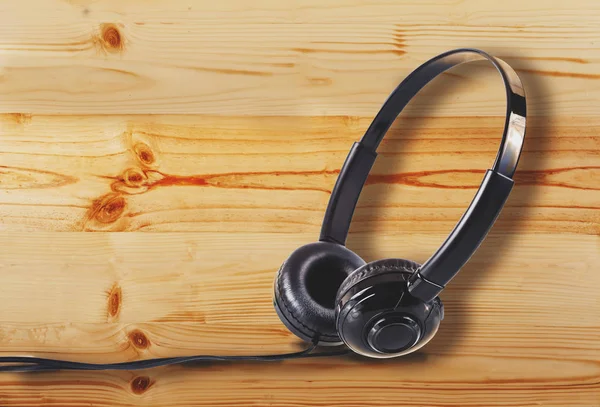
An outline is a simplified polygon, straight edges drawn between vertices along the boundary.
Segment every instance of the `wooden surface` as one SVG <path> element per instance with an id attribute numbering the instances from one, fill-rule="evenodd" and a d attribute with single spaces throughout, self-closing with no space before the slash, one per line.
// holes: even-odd
<path id="1" fill-rule="evenodd" d="M 600 406 L 600 106 L 600 4 L 596 1 L 330 1 L 34 0 L 0 4 L 0 355 L 26 354 L 84 361 L 121 361 L 192 353 L 251 354 L 294 351 L 303 345 L 281 325 L 270 303 L 275 270 L 294 248 L 315 240 L 331 189 L 350 145 L 360 137 L 389 93 L 415 66 L 440 52 L 457 47 L 478 47 L 503 57 L 518 70 L 526 87 L 530 120 L 515 189 L 489 238 L 442 296 L 447 315 L 436 338 L 418 354 L 390 361 L 364 360 L 356 357 L 263 364 L 222 364 L 115 373 L 1 374 L 0 406 L 483 406 Z M 384 257 L 405 257 L 422 263 L 440 245 L 469 202 L 496 153 L 503 120 L 504 101 L 501 84 L 492 68 L 459 67 L 428 86 L 391 129 L 358 205 L 348 245 L 368 261 Z"/>

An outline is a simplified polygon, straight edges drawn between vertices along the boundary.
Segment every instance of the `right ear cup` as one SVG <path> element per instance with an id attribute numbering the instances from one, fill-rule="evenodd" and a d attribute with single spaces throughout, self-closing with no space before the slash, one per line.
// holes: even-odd
<path id="1" fill-rule="evenodd" d="M 336 295 L 342 282 L 355 270 L 364 265 L 365 261 L 356 254 L 342 245 L 326 242 L 316 242 L 301 247 L 295 250 L 280 268 L 276 278 L 274 290 L 274 302 L 275 308 L 281 320 L 291 332 L 306 341 L 311 341 L 318 337 L 318 345 L 338 345 L 342 343 L 336 331 L 335 314 Z"/>
<path id="2" fill-rule="evenodd" d="M 411 295 L 408 291 L 408 282 L 412 275 L 419 270 L 419 264 L 408 260 L 398 259 L 383 259 L 366 264 L 351 274 L 341 285 L 336 297 L 336 329 L 344 343 L 355 352 L 365 356 L 377 358 L 387 358 L 403 355 L 414 351 L 425 345 L 435 335 L 443 317 L 443 305 L 438 297 L 426 302 Z"/>
<path id="3" fill-rule="evenodd" d="M 338 303 L 343 295 L 351 288 L 359 282 L 378 275 L 392 272 L 397 273 L 404 272 L 411 275 L 419 269 L 420 264 L 409 260 L 392 258 L 393 259 L 384 259 L 368 263 L 357 269 L 347 278 L 344 281 L 340 287 L 336 296 L 336 303 Z"/>

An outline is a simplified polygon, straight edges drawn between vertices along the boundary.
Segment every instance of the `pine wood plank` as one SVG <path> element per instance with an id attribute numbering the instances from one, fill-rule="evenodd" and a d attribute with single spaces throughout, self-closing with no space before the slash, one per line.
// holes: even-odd
<path id="1" fill-rule="evenodd" d="M 67 404 L 80 407 L 91 404 L 127 406 L 187 406 L 191 405 L 214 406 L 217 399 L 222 405 L 245 405 L 306 406 L 323 405 L 366 406 L 387 406 L 392 401 L 394 406 L 511 406 L 532 405 L 555 406 L 594 406 L 598 404 L 598 366 L 575 360 L 536 359 L 522 360 L 479 356 L 467 357 L 440 357 L 430 355 L 389 362 L 379 362 L 356 360 L 310 361 L 276 364 L 236 364 L 207 366 L 195 368 L 177 368 L 135 373 L 61 373 L 56 375 L 0 376 L 0 393 L 6 396 L 4 405 L 35 406 L 42 404 Z M 436 380 L 432 373 L 451 375 L 454 379 L 449 381 Z M 568 372 L 579 372 L 576 377 Z"/>
<path id="2" fill-rule="evenodd" d="M 427 58 L 454 47 L 474 46 L 508 58 L 528 84 L 533 115 L 597 116 L 596 102 L 600 93 L 600 49 L 595 45 L 600 39 L 597 27 L 598 4 L 593 0 L 577 1 L 540 8 L 528 2 L 471 1 L 422 3 L 383 1 L 374 2 L 336 1 L 325 6 L 316 1 L 274 2 L 265 0 L 252 5 L 232 0 L 209 6 L 206 2 L 161 1 L 143 2 L 37 0 L 0 5 L 0 55 L 0 112 L 80 114 L 165 113 L 276 115 L 373 115 L 397 83 Z M 460 67 L 446 78 L 446 99 L 452 102 L 440 107 L 439 115 L 496 115 L 501 101 L 500 83 L 491 70 L 478 70 Z M 432 90 L 416 99 L 406 114 L 420 116 L 419 111 L 441 96 Z"/>
<path id="3" fill-rule="evenodd" d="M 271 302 L 273 279 L 279 266 L 294 248 L 314 240 L 316 234 L 243 234 L 183 233 L 169 234 L 121 233 L 84 234 L 78 233 L 35 232 L 4 234 L 0 241 L 4 250 L 0 257 L 1 270 L 0 274 L 2 322 L 15 327 L 21 338 L 25 335 L 27 324 L 32 325 L 32 345 L 59 346 L 61 330 L 71 329 L 63 324 L 88 325 L 97 324 L 101 332 L 117 323 L 123 324 L 119 336 L 127 343 L 127 332 L 135 329 L 136 324 L 149 324 L 149 332 L 160 323 L 190 323 L 209 330 L 214 326 L 239 324 L 259 331 L 268 326 L 289 341 L 273 310 Z M 473 335 L 488 338 L 500 328 L 514 331 L 502 339 L 519 347 L 524 338 L 557 336 L 557 343 L 549 339 L 555 350 L 564 334 L 560 327 L 574 331 L 581 329 L 583 341 L 600 345 L 594 332 L 600 317 L 600 304 L 596 301 L 595 290 L 599 277 L 595 270 L 600 260 L 600 240 L 599 236 L 524 234 L 510 234 L 494 231 L 465 269 L 444 294 L 448 309 L 448 329 L 457 333 L 452 321 L 462 326 L 476 325 Z M 371 234 L 352 234 L 348 246 L 368 260 L 402 255 L 423 263 L 441 242 L 443 235 L 417 234 L 385 235 Z M 57 331 L 46 339 L 46 333 L 36 340 L 35 327 L 43 324 L 58 325 Z M 104 333 L 101 339 L 121 349 L 125 344 Z M 9 346 L 19 346 L 20 340 L 13 341 L 9 333 L 1 335 Z M 522 332 L 523 326 L 536 326 L 536 333 Z M 560 314 L 551 304 L 561 303 Z M 50 285 L 39 283 L 45 280 L 52 281 Z"/>
<path id="4" fill-rule="evenodd" d="M 5 115 L 0 120 L 0 192 L 0 219 L 5 230 L 112 231 L 186 231 L 295 232 L 317 231 L 337 174 L 352 143 L 361 137 L 371 118 L 343 117 L 312 118 L 302 117 L 131 116 L 39 116 Z M 503 123 L 501 117 L 481 118 L 400 118 L 381 147 L 380 155 L 357 208 L 353 231 L 386 231 L 445 232 L 451 229 L 471 200 L 485 170 L 493 164 Z M 576 127 L 571 118 L 549 120 L 533 118 L 529 128 L 515 188 L 497 228 L 504 231 L 520 227 L 539 233 L 564 231 L 587 234 L 600 233 L 600 197 L 599 178 L 600 122 L 596 119 L 582 119 Z"/>

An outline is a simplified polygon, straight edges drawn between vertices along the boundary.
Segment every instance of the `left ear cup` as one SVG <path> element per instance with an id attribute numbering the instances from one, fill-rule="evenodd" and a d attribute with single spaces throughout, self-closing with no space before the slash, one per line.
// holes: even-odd
<path id="1" fill-rule="evenodd" d="M 320 345 L 340 345 L 341 341 L 337 333 L 335 323 L 335 314 L 336 294 L 342 282 L 355 270 L 365 264 L 364 260 L 344 246 L 338 244 L 326 242 L 316 242 L 301 247 L 295 250 L 280 268 L 276 278 L 274 290 L 274 302 L 275 308 L 281 320 L 291 332 L 306 341 L 311 341 L 318 336 Z"/>

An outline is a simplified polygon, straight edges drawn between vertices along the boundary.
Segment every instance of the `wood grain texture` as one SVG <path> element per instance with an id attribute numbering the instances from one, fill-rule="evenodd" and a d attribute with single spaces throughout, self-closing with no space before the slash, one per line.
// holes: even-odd
<path id="1" fill-rule="evenodd" d="M 249 3 L 231 0 L 208 6 L 205 1 L 154 1 L 140 10 L 138 2 L 50 1 L 31 1 L 7 2 L 0 7 L 0 112 L 104 114 L 139 113 L 191 113 L 241 115 L 351 115 L 372 116 L 397 82 L 427 58 L 454 47 L 475 46 L 508 58 L 526 82 L 539 81 L 539 90 L 529 97 L 534 102 L 531 114 L 550 116 L 557 114 L 595 116 L 600 89 L 600 34 L 597 29 L 598 3 L 594 0 L 572 1 L 565 4 L 554 2 L 541 13 L 536 3 L 517 1 L 439 1 L 424 3 L 385 1 L 366 2 L 338 0 L 324 4 L 316 0 L 280 3 L 267 0 Z M 443 105 L 440 114 L 451 116 L 470 114 L 497 115 L 499 81 L 486 80 L 495 73 L 490 69 L 459 68 L 451 79 L 462 92 L 448 95 L 454 102 Z M 409 110 L 414 116 L 438 94 L 426 92 Z M 471 72 L 472 80 L 462 78 Z"/>
<path id="2" fill-rule="evenodd" d="M 370 122 L 370 118 L 342 117 L 257 117 L 151 116 L 41 116 L 30 117 L 3 115 L 0 120 L 4 136 L 0 141 L 1 177 L 4 192 L 0 199 L 0 219 L 7 230 L 109 231 L 316 232 L 339 169 L 353 141 L 359 138 Z M 382 145 L 380 155 L 356 210 L 353 231 L 449 231 L 472 199 L 485 171 L 494 161 L 503 123 L 501 117 L 479 118 L 400 118 Z M 600 233 L 600 180 L 600 121 L 592 118 L 551 120 L 534 118 L 530 124 L 516 186 L 505 211 L 508 215 L 496 225 L 499 230 L 510 230 L 519 222 L 527 222 L 529 233 L 566 232 L 593 234 Z M 580 120 L 581 127 L 571 124 Z"/>
<path id="3" fill-rule="evenodd" d="M 398 1 L 394 0 L 200 1 L 33 0 L 0 3 L 0 322 L 0 355 L 23 354 L 93 362 L 113 362 L 192 354 L 262 354 L 297 351 L 303 346 L 280 322 L 271 305 L 275 272 L 293 249 L 316 239 L 330 192 L 351 144 L 360 138 L 388 94 L 407 73 L 435 54 L 456 47 L 480 47 L 506 59 L 521 74 L 528 96 L 528 129 L 515 187 L 497 223 L 476 254 L 442 295 L 447 315 L 436 338 L 420 352 L 399 360 L 375 361 L 352 357 L 272 363 L 220 363 L 132 372 L 19 374 L 0 375 L 0 406 L 480 406 L 600 407 L 600 171 L 600 25 L 600 5 L 595 1 Z M 463 213 L 496 153 L 503 121 L 503 93 L 495 71 L 473 65 L 453 70 L 432 83 L 411 104 L 386 137 L 355 214 L 348 246 L 367 260 L 402 256 L 423 263 L 440 244 Z"/>
<path id="4" fill-rule="evenodd" d="M 578 399 L 569 405 L 597 405 L 600 346 L 600 304 L 596 301 L 600 238 L 587 235 L 515 235 L 494 231 L 443 296 L 448 314 L 442 330 L 423 353 L 393 362 L 373 362 L 353 358 L 267 365 L 214 365 L 210 367 L 164 369 L 124 374 L 0 376 L 0 393 L 16 403 L 34 404 L 48 397 L 54 400 L 133 405 L 163 405 L 169 393 L 179 392 L 174 405 L 250 404 L 255 402 L 287 405 L 311 388 L 310 396 L 302 395 L 307 404 L 383 405 L 392 401 L 398 405 L 430 405 L 442 401 L 448 405 L 482 405 L 480 400 L 500 391 L 503 395 L 484 405 L 526 405 L 527 398 L 546 405 L 562 405 L 577 392 Z M 216 234 L 211 233 L 137 234 L 108 233 L 96 234 L 37 232 L 11 234 L 0 241 L 4 250 L 1 257 L 3 290 L 0 341 L 4 354 L 25 353 L 90 361 L 118 361 L 204 352 L 242 354 L 292 351 L 300 346 L 277 319 L 270 304 L 274 272 L 289 250 L 314 238 L 312 234 Z M 410 234 L 411 238 L 354 233 L 348 245 L 369 260 L 402 254 L 421 262 L 440 242 L 441 236 Z M 25 258 L 22 254 L 31 246 L 40 248 Z M 386 392 L 378 398 L 364 392 Z M 233 385 L 237 391 L 230 393 L 223 390 Z"/>

